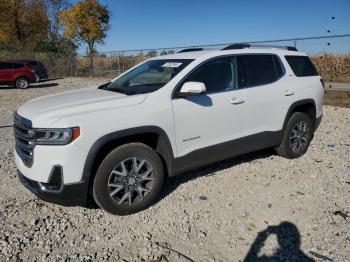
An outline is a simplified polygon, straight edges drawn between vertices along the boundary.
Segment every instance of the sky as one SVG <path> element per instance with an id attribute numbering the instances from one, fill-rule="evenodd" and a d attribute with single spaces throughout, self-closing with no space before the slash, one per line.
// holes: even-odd
<path id="1" fill-rule="evenodd" d="M 108 32 L 104 45 L 96 47 L 98 51 L 113 51 L 131 49 L 167 47 L 239 42 L 246 42 L 250 41 L 337 34 L 350 34 L 350 0 L 296 0 L 292 1 L 276 0 L 191 0 L 113 0 L 99 0 L 103 5 L 107 5 L 110 11 L 111 18 L 110 22 L 111 28 Z M 303 42 L 298 42 L 296 47 L 314 51 L 350 52 L 350 37 L 344 39 L 322 40 Z"/>

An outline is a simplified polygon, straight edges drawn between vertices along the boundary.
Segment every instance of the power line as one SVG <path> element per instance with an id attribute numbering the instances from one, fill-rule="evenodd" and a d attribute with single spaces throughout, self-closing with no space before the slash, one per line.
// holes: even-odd
<path id="1" fill-rule="evenodd" d="M 267 40 L 251 41 L 242 41 L 239 43 L 250 43 L 255 44 L 262 43 L 281 42 L 311 40 L 324 39 L 337 38 L 341 38 L 350 37 L 350 34 L 340 34 L 336 35 L 327 35 L 319 36 L 305 37 L 301 37 L 282 39 Z M 177 46 L 175 47 L 168 47 L 152 48 L 132 49 L 116 51 L 109 51 L 99 52 L 100 54 L 103 53 L 111 53 L 116 52 L 114 53 L 129 52 L 134 52 L 146 50 L 149 51 L 163 50 L 176 49 L 184 49 L 189 47 L 187 46 Z M 190 47 L 210 47 L 223 46 L 232 44 L 232 42 L 228 43 L 214 44 L 194 45 Z"/>

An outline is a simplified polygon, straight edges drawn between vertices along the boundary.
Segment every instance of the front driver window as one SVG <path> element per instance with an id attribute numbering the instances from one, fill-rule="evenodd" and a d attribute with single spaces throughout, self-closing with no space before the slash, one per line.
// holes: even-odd
<path id="1" fill-rule="evenodd" d="M 205 84 L 208 93 L 213 93 L 226 91 L 233 90 L 236 86 L 236 63 L 234 57 L 224 57 L 222 58 L 217 58 L 206 63 L 194 72 L 187 78 L 185 82 L 193 81 L 197 82 L 201 82 Z"/>

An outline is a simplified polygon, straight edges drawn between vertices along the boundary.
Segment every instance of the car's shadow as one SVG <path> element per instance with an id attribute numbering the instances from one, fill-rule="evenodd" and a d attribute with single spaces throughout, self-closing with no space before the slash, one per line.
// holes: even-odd
<path id="1" fill-rule="evenodd" d="M 269 157 L 277 153 L 272 149 L 265 149 L 262 150 L 246 154 L 238 157 L 232 158 L 202 167 L 188 171 L 176 176 L 167 178 L 164 188 L 161 194 L 157 201 L 158 202 L 165 198 L 169 195 L 173 193 L 179 186 L 197 178 L 208 176 L 214 176 L 217 172 L 240 164 L 252 162 L 252 161 Z"/>
<path id="2" fill-rule="evenodd" d="M 218 162 L 202 167 L 185 172 L 173 177 L 166 178 L 165 184 L 163 190 L 160 195 L 157 199 L 154 204 L 156 204 L 164 199 L 174 192 L 179 186 L 188 182 L 195 179 L 206 176 L 211 176 L 215 175 L 218 171 L 229 168 L 236 165 L 244 163 L 251 162 L 255 160 L 266 158 L 277 153 L 272 149 L 264 149 L 254 152 L 250 153 L 237 157 Z M 92 197 L 90 197 L 86 206 L 85 207 L 89 209 L 99 209 L 98 205 L 95 202 Z"/>
<path id="3" fill-rule="evenodd" d="M 31 84 L 30 84 L 28 88 L 27 88 L 23 90 L 29 89 L 40 88 L 44 88 L 58 86 L 58 83 L 54 82 L 52 83 L 48 83 L 48 81 L 44 81 L 46 82 L 42 82 Z M 17 88 L 13 85 L 0 85 L 0 89 L 15 89 Z"/>
<path id="4" fill-rule="evenodd" d="M 41 82 L 39 83 L 31 84 L 29 87 L 29 89 L 34 88 L 32 89 L 37 88 L 45 88 L 58 86 L 59 84 L 55 82 L 51 83 L 45 82 Z"/>
<path id="5" fill-rule="evenodd" d="M 62 77 L 58 77 L 56 78 L 49 78 L 41 80 L 40 83 L 48 82 L 51 81 L 55 81 L 65 79 Z"/>

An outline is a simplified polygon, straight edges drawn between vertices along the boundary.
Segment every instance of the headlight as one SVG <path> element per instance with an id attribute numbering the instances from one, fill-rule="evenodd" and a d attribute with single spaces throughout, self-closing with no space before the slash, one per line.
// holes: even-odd
<path id="1" fill-rule="evenodd" d="M 64 128 L 42 129 L 35 129 L 35 144 L 40 145 L 67 145 L 80 136 L 80 129 L 79 127 L 76 127 L 72 128 Z"/>

